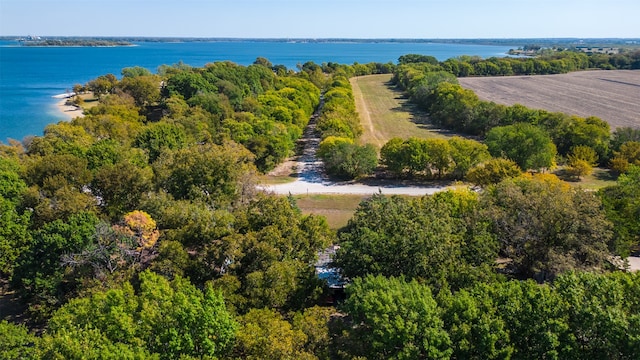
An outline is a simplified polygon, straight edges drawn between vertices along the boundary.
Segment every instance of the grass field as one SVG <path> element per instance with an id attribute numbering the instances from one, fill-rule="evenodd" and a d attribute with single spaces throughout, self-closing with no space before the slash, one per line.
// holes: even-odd
<path id="1" fill-rule="evenodd" d="M 585 189 L 593 190 L 597 190 L 608 186 L 612 186 L 616 184 L 616 176 L 612 174 L 610 170 L 602 168 L 594 168 L 593 172 L 589 175 L 583 177 L 579 180 L 567 177 L 566 173 L 562 167 L 560 167 L 552 172 L 561 179 L 566 181 L 570 184 L 574 186 L 579 186 Z"/>
<path id="2" fill-rule="evenodd" d="M 370 75 L 351 78 L 351 83 L 353 90 L 357 110 L 360 116 L 364 131 L 360 139 L 361 143 L 370 143 L 375 145 L 379 148 L 393 137 L 408 138 L 413 136 L 423 138 L 446 137 L 446 133 L 430 125 L 425 114 L 410 104 L 401 91 L 394 89 L 390 83 L 391 75 L 385 74 L 381 75 Z"/>
<path id="3" fill-rule="evenodd" d="M 351 195 L 326 195 L 315 194 L 311 195 L 299 195 L 294 197 L 298 206 L 304 214 L 311 214 L 324 216 L 331 228 L 336 230 L 346 225 L 349 219 L 352 217 L 355 210 L 363 199 L 364 200 L 369 196 Z"/>
<path id="4" fill-rule="evenodd" d="M 640 128 L 640 70 L 594 70 L 555 75 L 496 77 L 459 78 L 459 82 L 464 87 L 472 90 L 482 99 L 508 105 L 519 103 L 531 108 L 562 112 L 583 117 L 596 116 L 608 122 L 613 130 L 618 127 L 629 127 Z"/>

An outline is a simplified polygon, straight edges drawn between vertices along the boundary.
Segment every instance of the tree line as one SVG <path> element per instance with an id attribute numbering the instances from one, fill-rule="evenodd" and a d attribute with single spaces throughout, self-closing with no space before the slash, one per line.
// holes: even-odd
<path id="1" fill-rule="evenodd" d="M 609 167 L 619 173 L 625 172 L 629 165 L 640 163 L 635 149 L 640 148 L 640 133 L 637 129 L 627 128 L 618 128 L 611 134 L 609 124 L 596 117 L 584 118 L 545 110 L 531 109 L 519 104 L 508 106 L 480 100 L 473 91 L 462 88 L 453 74 L 442 70 L 434 70 L 434 66 L 429 63 L 409 63 L 408 65 L 398 66 L 394 75 L 394 82 L 408 93 L 411 100 L 429 113 L 430 121 L 436 125 L 462 133 L 484 138 L 493 156 L 503 155 L 517 162 L 523 170 L 553 167 L 556 153 L 564 159 L 579 176 L 585 173 L 581 169 L 596 165 Z M 523 150 L 523 143 L 514 138 L 518 136 L 539 140 L 533 148 Z M 526 159 L 528 153 L 540 153 L 545 159 Z"/>

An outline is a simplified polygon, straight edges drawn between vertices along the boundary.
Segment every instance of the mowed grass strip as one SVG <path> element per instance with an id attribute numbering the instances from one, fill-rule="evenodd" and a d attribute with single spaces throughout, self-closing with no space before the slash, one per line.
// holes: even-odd
<path id="1" fill-rule="evenodd" d="M 429 124 L 427 115 L 408 102 L 401 90 L 395 89 L 390 82 L 392 75 L 388 74 L 371 75 L 356 77 L 350 79 L 354 95 L 357 110 L 359 114 L 364 131 L 360 139 L 360 143 L 370 143 L 375 145 L 379 148 L 392 138 L 397 137 L 405 139 L 410 137 L 431 138 L 446 138 L 443 132 Z"/>

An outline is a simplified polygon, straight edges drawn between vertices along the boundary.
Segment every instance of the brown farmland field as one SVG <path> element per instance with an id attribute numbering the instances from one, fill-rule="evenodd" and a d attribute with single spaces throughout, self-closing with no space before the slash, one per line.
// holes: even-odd
<path id="1" fill-rule="evenodd" d="M 460 84 L 464 87 L 472 90 L 483 100 L 492 101 L 499 104 L 512 105 L 518 103 L 534 109 L 539 109 L 576 115 L 583 117 L 596 116 L 609 123 L 612 130 L 618 127 L 627 127 L 640 128 L 640 70 L 594 70 L 555 75 L 496 77 L 459 78 Z"/>

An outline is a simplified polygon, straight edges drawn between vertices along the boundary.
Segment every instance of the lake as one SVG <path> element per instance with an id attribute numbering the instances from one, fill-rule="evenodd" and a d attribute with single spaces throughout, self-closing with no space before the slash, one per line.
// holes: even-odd
<path id="1" fill-rule="evenodd" d="M 83 84 L 101 75 L 111 73 L 119 77 L 122 69 L 126 67 L 141 66 L 155 72 L 160 65 L 171 65 L 181 62 L 196 67 L 203 67 L 206 63 L 229 60 L 240 65 L 250 65 L 258 57 L 264 57 L 275 65 L 282 65 L 295 70 L 297 66 L 309 61 L 319 64 L 330 62 L 345 64 L 378 62 L 383 63 L 396 63 L 400 55 L 413 54 L 430 55 L 442 60 L 463 55 L 473 55 L 482 57 L 505 56 L 510 47 L 504 46 L 446 44 L 415 42 L 304 42 L 242 41 L 182 42 L 135 42 L 135 46 L 121 47 L 25 47 L 11 41 L 0 41 L 0 141 L 5 142 L 9 138 L 20 140 L 29 135 L 42 135 L 44 127 L 48 124 L 68 119 L 60 113 L 55 105 L 59 100 L 52 97 L 70 91 L 74 84 Z"/>

